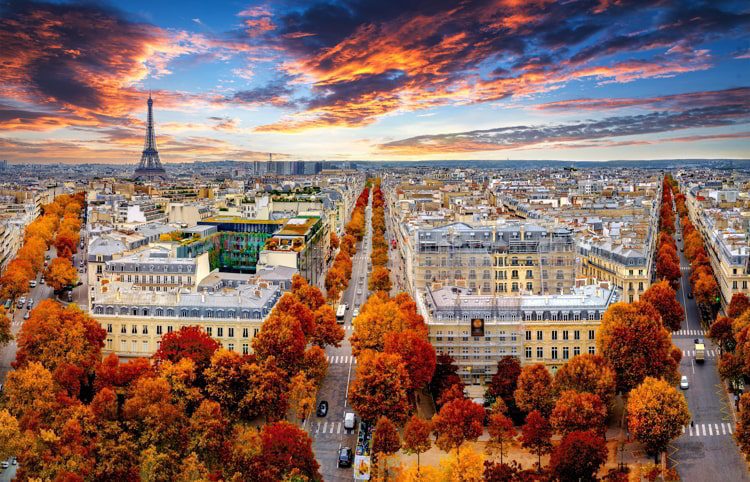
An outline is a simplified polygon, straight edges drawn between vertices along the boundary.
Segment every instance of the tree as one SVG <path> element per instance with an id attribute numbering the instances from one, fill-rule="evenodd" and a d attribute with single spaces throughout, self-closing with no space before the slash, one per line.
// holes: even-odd
<path id="1" fill-rule="evenodd" d="M 53 244 L 57 251 L 57 256 L 70 259 L 75 252 L 76 252 L 80 237 L 77 232 L 73 232 L 69 230 L 60 230 L 55 237 Z"/>
<path id="2" fill-rule="evenodd" d="M 711 273 L 702 273 L 697 279 L 694 284 L 694 292 L 696 301 L 701 304 L 708 306 L 713 306 L 718 303 L 717 299 L 719 298 L 719 289 L 715 279 Z"/>
<path id="3" fill-rule="evenodd" d="M 410 383 L 404 363 L 398 355 L 372 352 L 364 352 L 358 360 L 356 377 L 350 386 L 348 396 L 353 408 L 367 421 L 376 421 L 380 415 L 385 416 L 398 425 L 402 425 L 406 420 L 410 411 L 407 392 Z"/>
<path id="4" fill-rule="evenodd" d="M 219 404 L 210 400 L 204 400 L 191 416 L 188 425 L 188 451 L 197 455 L 209 468 L 216 469 L 221 468 L 224 445 L 229 434 L 229 425 L 225 419 Z"/>
<path id="5" fill-rule="evenodd" d="M 593 432 L 586 432 L 576 431 L 565 435 L 560 443 L 553 451 L 550 460 L 550 465 L 553 473 L 563 482 L 595 481 L 598 470 L 607 461 L 608 451 L 605 439 Z"/>
<path id="6" fill-rule="evenodd" d="M 437 415 L 432 418 L 433 428 L 436 435 L 436 445 L 443 450 L 448 452 L 455 448 L 457 460 L 460 460 L 459 454 L 460 448 L 466 441 L 476 441 L 483 431 L 483 423 L 485 416 L 484 408 L 470 400 L 461 398 L 457 398 L 444 404 Z"/>
<path id="7" fill-rule="evenodd" d="M 398 298 L 388 299 L 386 295 L 376 293 L 368 298 L 359 315 L 353 322 L 354 331 L 350 339 L 353 354 L 359 357 L 359 353 L 365 350 L 383 351 L 385 347 L 385 334 L 400 333 L 408 329 L 423 333 L 426 338 L 427 331 L 423 319 L 411 315 L 409 307 L 405 306 L 400 306 Z"/>
<path id="8" fill-rule="evenodd" d="M 340 242 L 339 238 L 335 232 L 331 230 L 330 235 L 330 245 L 333 250 L 335 250 L 339 248 Z"/>
<path id="9" fill-rule="evenodd" d="M 259 360 L 264 360 L 270 357 L 274 357 L 278 365 L 291 376 L 298 371 L 304 356 L 306 341 L 300 322 L 296 317 L 286 313 L 273 313 L 262 325 L 259 333 L 252 341 L 253 349 Z"/>
<path id="10" fill-rule="evenodd" d="M 404 330 L 406 331 L 389 333 L 385 335 L 384 352 L 399 355 L 405 364 L 406 369 L 409 375 L 410 384 L 409 386 L 410 390 L 417 390 L 423 388 L 431 380 L 435 370 L 436 364 L 436 354 L 435 349 L 422 333 L 412 330 Z"/>
<path id="11" fill-rule="evenodd" d="M 589 393 L 582 393 L 571 390 L 565 390 L 560 396 L 551 415 L 550 420 L 553 428 L 563 435 L 573 432 L 584 431 L 591 431 L 604 434 L 607 414 L 606 407 L 597 395 Z"/>
<path id="12" fill-rule="evenodd" d="M 490 435 L 490 442 L 489 446 L 493 449 L 496 448 L 500 455 L 500 463 L 502 464 L 506 450 L 506 446 L 512 442 L 516 435 L 516 431 L 512 421 L 502 413 L 498 412 L 490 414 L 489 418 L 488 431 Z"/>
<path id="13" fill-rule="evenodd" d="M 617 378 L 617 389 L 626 393 L 639 384 L 647 377 L 663 377 L 671 381 L 676 381 L 678 361 L 673 355 L 672 350 L 671 336 L 661 323 L 659 313 L 648 303 L 639 301 L 632 303 L 619 302 L 611 305 L 605 313 L 597 337 L 597 350 L 614 370 Z"/>
<path id="14" fill-rule="evenodd" d="M 373 436 L 372 447 L 372 452 L 379 458 L 383 455 L 384 469 L 384 480 L 388 480 L 388 474 L 386 457 L 394 454 L 400 450 L 401 444 L 396 426 L 386 417 L 383 416 L 378 419 Z"/>
<path id="15" fill-rule="evenodd" d="M 0 306 L 0 348 L 8 344 L 13 338 L 11 326 L 11 320 L 7 315 L 4 308 Z"/>
<path id="16" fill-rule="evenodd" d="M 690 419 L 687 403 L 683 394 L 678 392 L 671 384 L 664 380 L 647 377 L 640 385 L 632 390 L 627 400 L 628 428 L 643 445 L 647 453 L 655 455 L 664 451 L 670 441 L 680 435 L 682 427 L 686 425 Z"/>
<path id="17" fill-rule="evenodd" d="M 430 422 L 421 418 L 417 415 L 413 415 L 405 425 L 403 435 L 403 451 L 407 454 L 417 454 L 417 475 L 420 471 L 420 454 L 429 450 L 432 444 L 430 436 L 432 431 L 432 426 Z"/>
<path id="18" fill-rule="evenodd" d="M 656 260 L 656 267 L 657 277 L 668 280 L 671 284 L 680 278 L 681 274 L 679 262 L 675 249 L 669 245 L 663 245 L 659 248 Z"/>
<path id="19" fill-rule="evenodd" d="M 305 351 L 302 364 L 302 368 L 312 380 L 314 380 L 317 386 L 321 385 L 326 375 L 328 367 L 328 361 L 324 350 L 318 346 L 315 345 L 310 347 Z"/>
<path id="20" fill-rule="evenodd" d="M 741 395 L 739 402 L 739 412 L 734 435 L 737 443 L 741 450 L 746 454 L 750 453 L 750 393 L 745 393 Z"/>
<path id="21" fill-rule="evenodd" d="M 549 423 L 538 410 L 534 410 L 527 415 L 525 423 L 522 427 L 521 439 L 522 447 L 528 449 L 533 454 L 538 456 L 538 470 L 541 471 L 541 456 L 551 452 L 552 446 L 551 440 L 552 434 L 552 430 Z"/>
<path id="22" fill-rule="evenodd" d="M 529 412 L 536 410 L 543 414 L 549 414 L 554 406 L 555 400 L 555 395 L 552 389 L 553 385 L 552 377 L 546 367 L 542 364 L 536 364 L 528 365 L 523 368 L 518 379 L 518 387 L 514 394 L 516 403 L 519 408 L 524 411 Z"/>
<path id="23" fill-rule="evenodd" d="M 161 342 L 159 347 L 152 357 L 156 360 L 161 361 L 168 360 L 175 363 L 184 357 L 189 358 L 195 362 L 198 373 L 202 375 L 203 371 L 210 365 L 213 354 L 219 347 L 219 343 L 208 335 L 199 326 L 182 326 L 179 331 L 167 333 L 162 336 Z"/>
<path id="24" fill-rule="evenodd" d="M 2 296 L 8 298 L 13 299 L 27 291 L 29 287 L 29 280 L 34 276 L 34 272 L 30 262 L 26 260 L 15 259 L 9 263 L 5 271 L 0 278 L 0 284 L 2 287 Z"/>
<path id="25" fill-rule="evenodd" d="M 302 420 L 306 419 L 310 414 L 315 403 L 316 387 L 315 381 L 308 378 L 304 371 L 301 371 L 291 378 L 289 386 L 289 401 L 292 410 L 297 419 Z"/>
<path id="26" fill-rule="evenodd" d="M 737 354 L 729 352 L 725 352 L 720 357 L 718 365 L 718 371 L 722 379 L 727 380 L 733 388 L 737 387 L 743 376 L 745 371 L 745 366 L 742 356 L 738 356 Z"/>
<path id="27" fill-rule="evenodd" d="M 142 378 L 136 381 L 131 390 L 131 395 L 125 402 L 123 409 L 123 416 L 130 432 L 137 434 L 137 443 L 141 449 L 151 446 L 158 447 L 160 452 L 179 449 L 183 439 L 184 432 L 187 427 L 187 420 L 184 412 L 172 399 L 171 388 L 166 379 L 159 377 L 155 378 Z"/>
<path id="28" fill-rule="evenodd" d="M 731 318 L 736 318 L 742 315 L 750 306 L 750 300 L 746 294 L 742 293 L 734 293 L 727 309 L 727 315 Z"/>
<path id="29" fill-rule="evenodd" d="M 708 336 L 710 337 L 718 343 L 723 351 L 731 349 L 735 344 L 734 333 L 732 325 L 732 319 L 728 317 L 719 315 L 711 325 L 708 332 Z"/>
<path id="30" fill-rule="evenodd" d="M 204 370 L 205 390 L 209 397 L 220 404 L 225 413 L 234 414 L 238 413 L 252 381 L 248 377 L 244 357 L 236 352 L 220 348 L 212 354 L 210 365 Z"/>
<path id="31" fill-rule="evenodd" d="M 328 345 L 338 347 L 343 339 L 345 335 L 343 327 L 336 322 L 336 315 L 333 309 L 330 305 L 324 304 L 317 308 L 314 313 L 315 321 L 315 327 L 310 340 L 312 343 L 322 347 Z"/>
<path id="32" fill-rule="evenodd" d="M 0 411 L 0 459 L 5 460 L 19 453 L 23 447 L 23 439 L 18 420 L 5 408 Z"/>
<path id="33" fill-rule="evenodd" d="M 681 328 L 681 324 L 684 319 L 684 311 L 682 305 L 677 301 L 675 292 L 667 281 L 661 281 L 650 286 L 641 296 L 641 300 L 650 303 L 660 313 L 663 324 L 669 331 L 676 331 Z"/>
<path id="34" fill-rule="evenodd" d="M 50 263 L 45 274 L 46 283 L 56 291 L 59 291 L 69 286 L 73 286 L 76 282 L 78 275 L 69 258 L 62 258 L 58 257 L 53 259 Z"/>
<path id="35" fill-rule="evenodd" d="M 267 421 L 274 421 L 282 419 L 287 414 L 289 394 L 289 373 L 277 365 L 272 356 L 262 362 L 245 365 L 243 371 L 249 380 L 249 388 L 241 404 L 241 413 L 249 420 L 259 415 L 264 415 Z"/>
<path id="36" fill-rule="evenodd" d="M 603 356 L 592 354 L 583 354 L 574 357 L 558 369 L 555 376 L 554 387 L 556 392 L 561 393 L 566 390 L 574 390 L 598 395 L 604 405 L 609 407 L 614 397 L 616 384 L 616 377 L 614 371 L 607 364 Z"/>
<path id="37" fill-rule="evenodd" d="M 392 285 L 390 278 L 390 270 L 382 266 L 374 266 L 370 276 L 368 287 L 370 291 L 381 291 L 390 292 Z"/>
<path id="38" fill-rule="evenodd" d="M 521 367 L 518 358 L 514 356 L 503 356 L 498 360 L 496 373 L 492 377 L 487 389 L 487 393 L 490 398 L 501 398 L 510 410 L 515 404 L 514 392 L 516 391 L 519 377 L 521 372 Z"/>
<path id="39" fill-rule="evenodd" d="M 261 458 L 267 474 L 272 476 L 264 480 L 284 480 L 286 476 L 296 470 L 297 475 L 305 476 L 309 480 L 321 480 L 321 476 L 318 471 L 319 467 L 312 450 L 311 440 L 308 434 L 297 426 L 285 421 L 280 421 L 264 426 L 261 432 L 261 445 L 262 449 Z"/>
<path id="40" fill-rule="evenodd" d="M 467 451 L 459 457 L 458 451 L 448 457 L 442 459 L 440 463 L 442 474 L 442 478 L 436 480 L 451 482 L 483 482 L 483 473 L 484 457 L 480 452 L 472 451 Z"/>

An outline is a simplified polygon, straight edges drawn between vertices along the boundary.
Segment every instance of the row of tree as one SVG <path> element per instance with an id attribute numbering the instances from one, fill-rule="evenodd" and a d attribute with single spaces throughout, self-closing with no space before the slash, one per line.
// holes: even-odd
<path id="1" fill-rule="evenodd" d="M 352 273 L 352 258 L 356 253 L 356 243 L 358 239 L 362 239 L 364 233 L 365 217 L 365 211 L 369 198 L 369 188 L 365 187 L 358 197 L 353 210 L 351 220 L 345 227 L 345 236 L 339 241 L 335 233 L 331 233 L 331 244 L 334 249 L 341 247 L 326 275 L 325 284 L 327 300 L 332 303 L 337 301 L 342 292 L 348 287 Z"/>
<path id="2" fill-rule="evenodd" d="M 675 226 L 675 217 L 673 203 L 672 179 L 668 173 L 663 179 L 662 186 L 662 194 L 659 224 L 659 234 L 657 246 L 656 267 L 656 274 L 658 279 L 665 279 L 669 281 L 673 288 L 676 288 L 681 276 L 680 264 L 677 252 L 677 246 L 674 238 Z"/>
<path id="3" fill-rule="evenodd" d="M 720 294 L 718 285 L 709 261 L 702 236 L 689 219 L 685 196 L 678 191 L 675 183 L 672 188 L 676 191 L 675 202 L 682 229 L 684 248 L 684 253 L 690 263 L 691 272 L 690 281 L 693 293 L 697 302 L 713 314 L 718 309 L 720 302 Z"/>
<path id="4" fill-rule="evenodd" d="M 372 215 L 372 245 L 371 262 L 373 268 L 369 278 L 369 289 L 372 291 L 381 291 L 390 292 L 392 285 L 392 281 L 390 275 L 390 271 L 387 267 L 388 259 L 388 245 L 385 239 L 385 229 L 386 231 L 384 208 L 384 197 L 380 187 L 380 178 L 371 180 L 373 186 Z"/>
<path id="5" fill-rule="evenodd" d="M 64 307 L 48 299 L 40 302 L 20 331 L 15 369 L 6 381 L 0 419 L 0 459 L 15 454 L 19 459 L 19 479 L 35 477 L 46 480 L 142 480 L 146 481 L 189 480 L 221 480 L 252 481 L 321 479 L 307 433 L 284 419 L 298 420 L 310 414 L 318 386 L 326 374 L 327 362 L 322 346 L 340 343 L 344 335 L 322 293 L 297 276 L 293 279 L 292 292 L 283 295 L 253 341 L 253 355 L 226 350 L 197 326 L 165 334 L 152 360 L 138 359 L 122 364 L 114 354 L 102 359 L 101 351 L 106 334 L 97 322 L 74 306 Z"/>
<path id="6" fill-rule="evenodd" d="M 73 284 L 77 278 L 77 273 L 70 260 L 71 255 L 75 253 L 79 242 L 80 216 L 84 203 L 83 192 L 75 195 L 64 194 L 56 197 L 54 201 L 43 206 L 41 215 L 26 227 L 23 244 L 0 278 L 0 292 L 4 298 L 13 299 L 29 290 L 29 281 L 35 278 L 44 269 L 45 253 L 53 243 L 58 251 L 59 260 L 54 258 L 45 271 L 45 277 L 54 290 Z"/>

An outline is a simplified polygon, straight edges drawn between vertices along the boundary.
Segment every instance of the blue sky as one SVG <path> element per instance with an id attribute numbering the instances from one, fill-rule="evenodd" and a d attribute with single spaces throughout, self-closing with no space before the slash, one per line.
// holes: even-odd
<path id="1" fill-rule="evenodd" d="M 746 2 L 680 2 L 593 0 L 568 2 L 500 0 L 453 1 L 445 0 L 316 0 L 259 2 L 137 1 L 102 3 L 0 1 L 0 58 L 0 156 L 14 162 L 68 162 L 91 161 L 133 163 L 140 157 L 147 92 L 153 91 L 159 148 L 164 162 L 221 159 L 254 160 L 268 157 L 303 159 L 618 159 L 747 157 L 750 150 L 750 68 L 750 8 Z"/>

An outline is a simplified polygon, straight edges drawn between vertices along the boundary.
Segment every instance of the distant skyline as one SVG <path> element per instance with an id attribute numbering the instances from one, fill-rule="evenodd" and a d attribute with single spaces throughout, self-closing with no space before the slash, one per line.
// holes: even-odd
<path id="1" fill-rule="evenodd" d="M 745 1 L 680 2 L 607 0 L 553 2 L 549 1 L 361 0 L 230 2 L 132 0 L 95 3 L 0 1 L 0 158 L 13 162 L 80 162 L 137 164 L 145 135 L 146 100 L 152 91 L 158 147 L 163 163 L 231 159 L 243 161 L 266 159 L 271 151 L 276 159 L 331 160 L 440 160 L 463 159 L 570 160 L 714 158 L 750 158 L 750 5 Z"/>

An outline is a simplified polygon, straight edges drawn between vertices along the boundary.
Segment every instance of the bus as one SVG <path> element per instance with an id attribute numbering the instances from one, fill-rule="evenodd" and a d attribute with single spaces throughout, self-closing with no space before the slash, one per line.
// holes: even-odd
<path id="1" fill-rule="evenodd" d="M 338 306 L 336 314 L 337 323 L 342 324 L 344 323 L 344 319 L 347 308 L 347 305 L 342 303 Z"/>

